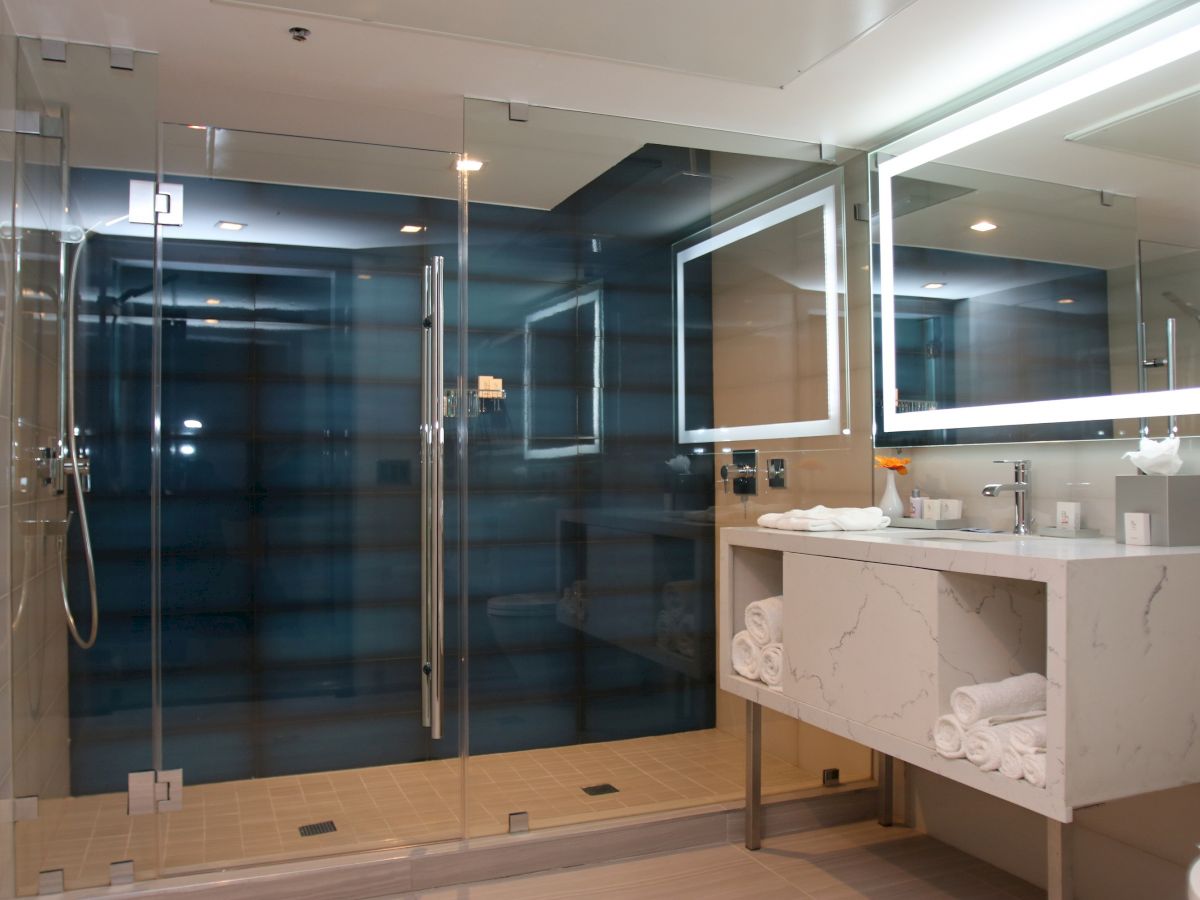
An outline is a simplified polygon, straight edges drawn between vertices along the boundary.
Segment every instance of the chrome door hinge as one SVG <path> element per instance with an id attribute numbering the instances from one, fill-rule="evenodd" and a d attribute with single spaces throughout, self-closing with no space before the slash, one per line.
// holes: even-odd
<path id="1" fill-rule="evenodd" d="M 142 180 L 131 180 L 129 184 L 129 220 L 130 224 L 165 225 L 182 226 L 184 206 L 183 185 Z"/>
<path id="2" fill-rule="evenodd" d="M 183 810 L 183 776 L 182 769 L 175 770 L 134 772 L 128 775 L 128 815 L 138 815 L 159 812 L 169 812 Z"/>

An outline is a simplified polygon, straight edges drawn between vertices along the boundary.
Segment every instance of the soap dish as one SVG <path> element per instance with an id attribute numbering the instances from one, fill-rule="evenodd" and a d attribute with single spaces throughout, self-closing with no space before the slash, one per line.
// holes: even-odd
<path id="1" fill-rule="evenodd" d="M 1038 530 L 1039 536 L 1062 538 L 1096 538 L 1101 536 L 1100 530 L 1094 529 L 1071 529 L 1047 526 Z"/>
<path id="2" fill-rule="evenodd" d="M 947 519 L 938 520 L 930 519 L 904 517 L 891 519 L 891 527 L 912 528 L 934 530 L 955 530 L 964 527 L 965 520 L 960 518 L 951 520 Z"/>

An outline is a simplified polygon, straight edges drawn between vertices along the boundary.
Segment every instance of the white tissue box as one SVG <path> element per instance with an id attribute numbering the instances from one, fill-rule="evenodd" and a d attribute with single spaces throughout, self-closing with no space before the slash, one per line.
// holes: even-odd
<path id="1" fill-rule="evenodd" d="M 1118 475 L 1116 479 L 1116 542 L 1125 543 L 1125 512 L 1148 513 L 1151 518 L 1150 544 L 1156 546 L 1200 546 L 1200 475 Z"/>

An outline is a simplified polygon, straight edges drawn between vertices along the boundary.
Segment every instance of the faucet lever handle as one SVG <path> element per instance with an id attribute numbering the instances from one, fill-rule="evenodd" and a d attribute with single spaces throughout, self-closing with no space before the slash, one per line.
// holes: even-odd
<path id="1" fill-rule="evenodd" d="M 1031 461 L 1027 459 L 1018 459 L 1014 460 L 1002 459 L 992 461 L 996 464 L 1028 465 Z"/>

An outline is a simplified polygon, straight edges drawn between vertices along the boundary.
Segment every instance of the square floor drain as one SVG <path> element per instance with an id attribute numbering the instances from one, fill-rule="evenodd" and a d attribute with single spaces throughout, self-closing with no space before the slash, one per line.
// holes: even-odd
<path id="1" fill-rule="evenodd" d="M 331 819 L 326 821 L 299 826 L 299 832 L 300 836 L 305 837 L 335 832 L 337 830 L 335 824 Z"/>
<path id="2" fill-rule="evenodd" d="M 590 796 L 597 796 L 615 793 L 619 792 L 619 789 L 608 783 L 601 784 L 583 787 L 582 790 Z"/>

